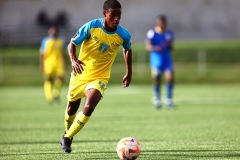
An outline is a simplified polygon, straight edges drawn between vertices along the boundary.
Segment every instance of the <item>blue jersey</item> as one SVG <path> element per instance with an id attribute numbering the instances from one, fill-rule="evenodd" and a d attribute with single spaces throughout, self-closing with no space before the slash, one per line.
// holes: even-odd
<path id="1" fill-rule="evenodd" d="M 159 33 L 155 31 L 157 30 L 151 29 L 153 30 L 149 30 L 147 34 L 147 40 L 154 46 L 159 46 L 161 49 L 161 51 L 153 51 L 155 50 L 150 51 L 150 65 L 152 68 L 159 69 L 163 71 L 166 70 L 168 70 L 173 71 L 171 54 L 171 48 L 170 44 L 172 43 L 174 39 L 174 35 L 172 31 L 170 30 L 166 30 L 165 32 Z"/>

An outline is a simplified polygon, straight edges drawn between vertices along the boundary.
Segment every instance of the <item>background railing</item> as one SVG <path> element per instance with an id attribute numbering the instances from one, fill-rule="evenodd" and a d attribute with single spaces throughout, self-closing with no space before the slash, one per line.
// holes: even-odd
<path id="1" fill-rule="evenodd" d="M 176 41 L 174 50 L 172 54 L 174 61 L 176 83 L 240 83 L 240 48 L 239 41 L 209 42 L 180 42 Z M 43 79 L 40 73 L 39 64 L 39 45 L 33 44 L 35 45 L 27 46 L 22 45 L 20 46 L 2 47 L 0 50 L 0 85 L 37 85 L 42 84 Z M 133 41 L 133 83 L 138 84 L 142 84 L 151 83 L 150 69 L 148 63 L 149 59 L 148 52 L 145 51 L 145 47 L 143 42 L 138 43 Z M 121 83 L 122 77 L 125 72 L 125 67 L 121 49 L 119 52 L 113 65 L 110 83 Z M 67 59 L 68 63 L 66 74 L 66 81 L 68 81 L 71 70 L 71 67 L 69 59 Z"/>

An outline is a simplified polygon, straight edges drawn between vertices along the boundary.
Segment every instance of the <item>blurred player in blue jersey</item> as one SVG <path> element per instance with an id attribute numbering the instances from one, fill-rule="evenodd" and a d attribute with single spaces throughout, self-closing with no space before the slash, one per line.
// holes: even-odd
<path id="1" fill-rule="evenodd" d="M 132 62 L 131 39 L 131 35 L 125 28 L 119 25 L 122 11 L 121 8 L 121 4 L 116 0 L 106 0 L 103 5 L 103 14 L 104 18 L 94 19 L 83 25 L 72 38 L 68 46 L 68 54 L 69 54 L 73 70 L 71 76 L 68 92 L 68 104 L 65 113 L 64 124 L 65 122 L 65 133 L 60 142 L 63 151 L 69 153 L 71 152 L 71 146 L 73 138 L 85 125 L 88 121 L 98 103 L 101 99 L 105 89 L 106 89 L 110 78 L 111 68 L 117 54 L 119 46 L 123 46 L 123 55 L 125 62 L 126 72 L 122 80 L 122 88 L 128 87 L 131 81 L 132 71 Z M 82 98 L 85 98 L 85 102 L 81 111 L 77 113 Z M 79 56 L 76 55 L 76 45 L 81 45 Z"/>
<path id="2" fill-rule="evenodd" d="M 41 55 L 40 58 L 41 71 L 43 74 L 45 79 L 44 84 L 44 89 L 45 95 L 47 102 L 51 103 L 54 100 L 58 100 L 59 98 L 61 88 L 63 83 L 64 77 L 65 62 L 66 62 L 64 57 L 65 55 L 66 48 L 66 44 L 64 39 L 58 35 L 59 31 L 57 27 L 55 26 L 51 26 L 48 31 L 48 36 L 47 36 L 42 40 L 40 50 Z"/>
<path id="3" fill-rule="evenodd" d="M 153 79 L 153 85 L 154 95 L 153 102 L 156 108 L 160 108 L 162 104 L 161 97 L 161 78 L 164 74 L 165 75 L 166 79 L 166 96 L 165 105 L 169 108 L 173 107 L 173 94 L 174 72 L 173 63 L 172 61 L 171 52 L 173 48 L 174 36 L 173 32 L 167 28 L 167 20 L 166 16 L 162 15 L 159 15 L 156 19 L 156 24 L 155 28 L 148 31 L 147 35 L 146 44 L 146 48 L 150 53 L 150 63 L 151 71 Z"/>

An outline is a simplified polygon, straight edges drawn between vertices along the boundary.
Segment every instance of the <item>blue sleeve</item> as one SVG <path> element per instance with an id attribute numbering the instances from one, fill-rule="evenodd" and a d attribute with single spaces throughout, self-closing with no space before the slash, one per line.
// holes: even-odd
<path id="1" fill-rule="evenodd" d="M 47 40 L 50 38 L 46 37 L 42 40 L 40 48 L 40 54 L 44 54 Z"/>
<path id="2" fill-rule="evenodd" d="M 125 28 L 121 27 L 119 27 L 118 31 L 117 31 L 120 36 L 120 38 L 121 36 L 123 40 L 123 44 L 122 45 L 125 50 L 127 50 L 131 49 L 131 36 L 129 32 Z"/>
<path id="3" fill-rule="evenodd" d="M 127 50 L 131 49 L 131 36 L 129 33 L 129 36 L 124 39 L 123 46 L 124 49 Z"/>
<path id="4" fill-rule="evenodd" d="M 77 32 L 74 36 L 74 37 L 71 38 L 71 42 L 76 45 L 77 45 L 81 44 L 84 40 L 90 37 L 90 30 L 91 22 L 87 22 L 89 23 L 84 24 Z"/>

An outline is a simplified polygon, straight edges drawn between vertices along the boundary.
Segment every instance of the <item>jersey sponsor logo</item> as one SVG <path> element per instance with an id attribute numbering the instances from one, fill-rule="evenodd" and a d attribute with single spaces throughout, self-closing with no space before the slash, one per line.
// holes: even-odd
<path id="1" fill-rule="evenodd" d="M 100 85 L 101 89 L 104 89 L 105 85 L 102 81 L 99 81 L 98 84 Z"/>
<path id="2" fill-rule="evenodd" d="M 107 44 L 101 43 L 99 49 L 98 49 L 101 53 L 105 53 L 109 48 L 110 46 Z"/>

